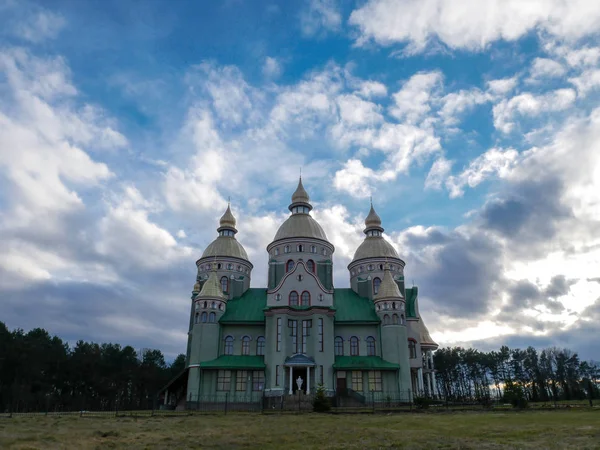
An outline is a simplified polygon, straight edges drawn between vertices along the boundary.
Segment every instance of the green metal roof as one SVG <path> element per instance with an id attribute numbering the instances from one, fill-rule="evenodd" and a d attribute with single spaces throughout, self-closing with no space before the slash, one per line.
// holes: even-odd
<path id="1" fill-rule="evenodd" d="M 207 362 L 200 362 L 200 369 L 265 369 L 264 356 L 253 356 L 231 355 L 223 355 L 215 359 Z"/>
<path id="2" fill-rule="evenodd" d="M 401 367 L 397 364 L 391 363 L 382 359 L 381 357 L 377 356 L 336 356 L 333 368 L 337 370 L 397 370 Z"/>
<path id="3" fill-rule="evenodd" d="M 221 324 L 240 323 L 264 323 L 264 311 L 267 301 L 267 290 L 264 288 L 250 288 L 240 297 L 227 301 L 226 311 L 219 321 Z"/>
<path id="4" fill-rule="evenodd" d="M 416 311 L 415 302 L 417 298 L 418 294 L 418 287 L 415 286 L 411 288 L 405 288 L 405 292 L 406 296 L 405 298 L 406 302 L 406 318 L 416 318 Z"/>
<path id="5" fill-rule="evenodd" d="M 369 299 L 358 296 L 352 289 L 348 288 L 336 289 L 334 291 L 334 306 L 336 310 L 335 319 L 337 323 L 341 322 L 350 323 L 361 323 L 370 322 L 379 323 L 380 320 L 375 311 L 374 304 Z"/>

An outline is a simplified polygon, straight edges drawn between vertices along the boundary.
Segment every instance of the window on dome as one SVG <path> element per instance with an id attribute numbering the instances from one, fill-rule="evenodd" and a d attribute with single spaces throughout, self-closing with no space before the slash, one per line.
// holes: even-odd
<path id="1" fill-rule="evenodd" d="M 399 316 L 397 314 L 393 314 L 392 317 L 392 324 L 398 325 L 399 323 Z"/>
<path id="2" fill-rule="evenodd" d="M 204 311 L 201 315 L 201 321 L 202 323 L 206 323 L 208 318 L 206 311 L 205 313 Z"/>
<path id="3" fill-rule="evenodd" d="M 197 313 L 195 315 L 194 322 L 196 325 L 199 321 L 199 313 Z"/>
<path id="4" fill-rule="evenodd" d="M 208 322 L 211 323 L 216 323 L 216 314 L 213 312 L 211 312 L 208 317 Z"/>
<path id="5" fill-rule="evenodd" d="M 297 245 L 297 252 L 303 252 L 303 246 L 304 245 L 301 244 Z"/>
<path id="6" fill-rule="evenodd" d="M 378 294 L 381 283 L 381 279 L 377 277 L 373 279 L 373 291 L 375 295 Z"/>
<path id="7" fill-rule="evenodd" d="M 315 264 L 313 260 L 308 260 L 306 266 L 307 264 L 307 267 L 308 271 L 314 273 L 315 271 Z"/>
<path id="8" fill-rule="evenodd" d="M 313 245 L 313 246 L 310 247 L 310 252 L 313 253 L 317 253 L 317 247 Z"/>
<path id="9" fill-rule="evenodd" d="M 237 266 L 237 271 L 240 272 L 242 271 L 242 269 L 240 265 Z"/>
<path id="10" fill-rule="evenodd" d="M 367 356 L 375 356 L 376 354 L 375 343 L 375 339 L 372 337 L 370 336 L 366 338 L 367 350 Z"/>
<path id="11" fill-rule="evenodd" d="M 287 245 L 284 248 L 284 253 L 289 253 L 290 251 L 290 247 L 291 246 Z"/>
<path id="12" fill-rule="evenodd" d="M 280 252 L 279 253 L 279 248 L 275 248 L 275 256 L 278 256 Z"/>
<path id="13" fill-rule="evenodd" d="M 374 266 L 371 264 L 369 264 L 367 268 L 368 268 L 369 272 L 370 271 L 374 270 Z"/>
<path id="14" fill-rule="evenodd" d="M 286 264 L 286 273 L 292 271 L 294 269 L 295 265 L 294 261 L 293 260 L 289 260 Z"/>
<path id="15" fill-rule="evenodd" d="M 216 308 L 216 304 L 213 300 L 213 302 L 211 302 L 211 309 L 215 309 Z"/>
<path id="16" fill-rule="evenodd" d="M 359 356 L 359 341 L 358 337 L 354 337 L 356 336 L 350 338 L 350 355 L 353 356 Z"/>
<path id="17" fill-rule="evenodd" d="M 389 325 L 390 323 L 390 317 L 387 313 L 386 315 L 385 313 L 383 323 L 385 325 Z"/>
<path id="18" fill-rule="evenodd" d="M 309 306 L 310 304 L 310 293 L 307 291 L 303 291 L 301 297 L 301 306 Z"/>
<path id="19" fill-rule="evenodd" d="M 327 252 L 325 248 L 322 248 L 322 254 L 323 256 L 327 256 Z"/>
<path id="20" fill-rule="evenodd" d="M 384 270 L 383 264 L 379 264 L 379 270 Z"/>
<path id="21" fill-rule="evenodd" d="M 222 268 L 222 264 L 218 263 L 220 264 L 217 264 L 217 269 L 221 269 Z"/>
<path id="22" fill-rule="evenodd" d="M 292 291 L 289 295 L 289 305 L 292 306 L 298 306 L 299 296 L 297 292 L 296 291 Z"/>
<path id="23" fill-rule="evenodd" d="M 231 336 L 226 336 L 224 340 L 224 354 L 227 355 L 233 355 L 233 344 L 234 338 Z"/>
<path id="24" fill-rule="evenodd" d="M 228 264 L 227 267 L 228 270 L 233 270 L 233 264 Z"/>
<path id="25" fill-rule="evenodd" d="M 226 276 L 222 276 L 220 280 L 221 285 L 221 289 L 223 293 L 227 293 L 228 291 L 229 280 L 228 279 Z"/>

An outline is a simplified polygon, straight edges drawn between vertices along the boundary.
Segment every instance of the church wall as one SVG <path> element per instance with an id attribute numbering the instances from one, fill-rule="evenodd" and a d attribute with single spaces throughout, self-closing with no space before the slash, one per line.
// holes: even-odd
<path id="1" fill-rule="evenodd" d="M 248 335 L 251 339 L 249 347 L 249 355 L 256 355 L 256 345 L 258 337 L 263 336 L 266 340 L 265 331 L 265 327 L 261 325 L 257 326 L 253 325 L 221 325 L 221 333 L 218 355 L 224 355 L 224 338 L 230 335 L 234 337 L 233 346 L 233 355 L 242 355 L 242 338 Z M 265 342 L 265 347 L 268 345 Z"/>
<path id="2" fill-rule="evenodd" d="M 384 359 L 390 362 L 395 363 L 400 365 L 399 381 L 398 386 L 401 391 L 406 391 L 411 388 L 410 375 L 410 367 L 409 359 L 406 327 L 402 325 L 388 325 L 382 327 L 382 347 Z"/>
<path id="3" fill-rule="evenodd" d="M 305 266 L 306 260 L 302 261 L 294 260 L 296 264 L 294 268 L 289 274 L 281 286 L 276 290 L 269 292 L 267 298 L 267 306 L 284 306 L 289 305 L 289 296 L 292 291 L 296 291 L 300 297 L 303 291 L 308 291 L 311 296 L 310 303 L 314 306 L 332 306 L 333 302 L 333 295 L 322 289 L 314 274 L 309 272 Z M 277 301 L 277 294 L 281 294 L 281 299 Z M 319 294 L 323 294 L 323 300 L 319 300 Z M 300 275 L 302 280 L 297 280 Z"/>
<path id="4" fill-rule="evenodd" d="M 344 355 L 349 356 L 350 354 L 350 338 L 354 336 L 359 337 L 359 356 L 367 356 L 367 349 L 366 338 L 372 336 L 376 342 L 376 355 L 381 356 L 381 340 L 379 332 L 379 325 L 361 325 L 355 324 L 347 325 L 339 323 L 335 325 L 335 334 L 334 338 L 338 336 L 342 337 L 344 341 Z M 332 341 L 330 345 L 334 346 L 334 341 Z"/>

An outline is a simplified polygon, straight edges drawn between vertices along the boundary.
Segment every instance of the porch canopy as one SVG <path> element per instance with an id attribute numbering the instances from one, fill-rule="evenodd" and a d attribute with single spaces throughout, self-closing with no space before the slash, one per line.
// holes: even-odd
<path id="1" fill-rule="evenodd" d="M 386 361 L 378 356 L 336 356 L 334 365 L 333 366 L 334 370 L 394 370 L 400 370 L 400 365 Z"/>

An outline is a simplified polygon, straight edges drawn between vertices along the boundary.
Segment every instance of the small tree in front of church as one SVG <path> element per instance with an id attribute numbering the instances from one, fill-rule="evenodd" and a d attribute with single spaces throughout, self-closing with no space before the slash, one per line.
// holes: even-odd
<path id="1" fill-rule="evenodd" d="M 325 393 L 325 388 L 322 384 L 318 384 L 316 392 L 313 401 L 313 412 L 326 412 L 331 410 L 331 404 L 329 399 Z"/>

